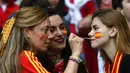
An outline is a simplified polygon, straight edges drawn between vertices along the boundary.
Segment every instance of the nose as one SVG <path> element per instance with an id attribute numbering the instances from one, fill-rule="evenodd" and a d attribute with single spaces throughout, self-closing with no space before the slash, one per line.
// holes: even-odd
<path id="1" fill-rule="evenodd" d="M 50 30 L 48 32 L 48 37 L 49 39 L 53 38 L 53 36 Z"/>
<path id="2" fill-rule="evenodd" d="M 91 30 L 88 34 L 89 37 L 92 37 L 93 35 L 93 31 Z"/>
<path id="3" fill-rule="evenodd" d="M 57 33 L 58 35 L 62 35 L 63 34 L 59 28 L 57 28 Z"/>

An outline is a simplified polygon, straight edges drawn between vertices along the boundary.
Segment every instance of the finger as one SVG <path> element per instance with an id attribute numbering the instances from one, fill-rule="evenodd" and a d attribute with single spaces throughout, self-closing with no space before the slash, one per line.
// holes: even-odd
<path id="1" fill-rule="evenodd" d="M 69 37 L 69 39 L 73 39 L 75 36 L 75 34 L 71 33 Z"/>

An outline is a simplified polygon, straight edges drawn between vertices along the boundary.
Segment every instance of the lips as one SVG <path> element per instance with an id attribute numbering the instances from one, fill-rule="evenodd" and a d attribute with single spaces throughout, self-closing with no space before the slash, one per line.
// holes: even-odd
<path id="1" fill-rule="evenodd" d="M 55 39 L 54 41 L 58 43 L 63 43 L 64 42 L 64 38 L 59 38 L 61 39 Z"/>
<path id="2" fill-rule="evenodd" d="M 91 43 L 96 39 L 94 39 L 90 38 L 92 39 L 90 39 Z"/>

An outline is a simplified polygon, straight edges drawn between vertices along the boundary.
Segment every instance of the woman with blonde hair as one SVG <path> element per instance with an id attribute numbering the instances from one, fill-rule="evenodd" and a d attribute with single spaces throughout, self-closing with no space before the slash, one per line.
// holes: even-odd
<path id="1" fill-rule="evenodd" d="M 103 9 L 105 10 L 100 10 L 94 13 L 92 19 L 92 23 L 91 28 L 92 28 L 88 35 L 90 36 L 91 40 L 91 46 L 94 48 L 101 48 L 102 54 L 102 55 L 104 58 L 106 62 L 105 67 L 105 69 L 106 73 L 130 73 L 130 69 L 129 71 L 130 65 L 130 30 L 128 26 L 124 16 L 119 12 L 113 9 Z M 98 35 L 98 37 L 95 37 L 95 35 Z"/>
<path id="2" fill-rule="evenodd" d="M 49 42 L 49 38 L 51 38 L 52 37 L 49 29 L 50 24 L 47 13 L 41 9 L 37 7 L 24 7 L 26 8 L 21 8 L 17 13 L 15 18 L 13 17 L 7 21 L 2 31 L 2 36 L 0 40 L 0 73 L 21 73 L 21 70 L 23 73 L 27 72 L 25 73 L 34 72 L 32 73 L 41 72 L 47 72 L 47 70 L 45 70 L 35 56 L 40 51 L 45 51 L 47 50 L 47 46 Z M 38 64 L 40 65 L 37 65 Z"/>

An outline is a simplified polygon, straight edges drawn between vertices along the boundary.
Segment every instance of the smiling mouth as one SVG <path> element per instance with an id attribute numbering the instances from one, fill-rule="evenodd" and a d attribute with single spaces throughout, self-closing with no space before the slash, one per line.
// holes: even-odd
<path id="1" fill-rule="evenodd" d="M 58 40 L 53 40 L 58 43 L 63 43 L 64 41 L 64 39 L 56 39 Z"/>

